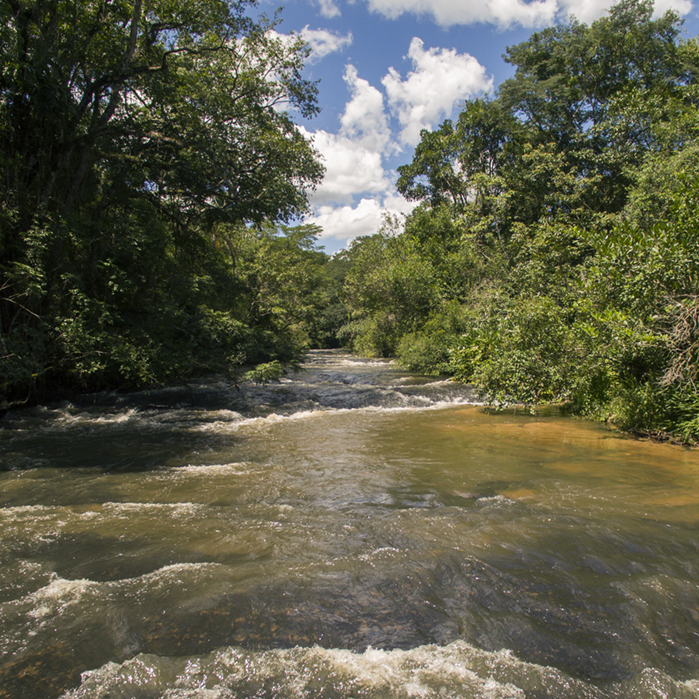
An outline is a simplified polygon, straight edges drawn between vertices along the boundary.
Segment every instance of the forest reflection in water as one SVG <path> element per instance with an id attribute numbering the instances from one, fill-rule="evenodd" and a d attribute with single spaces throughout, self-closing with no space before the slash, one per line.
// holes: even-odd
<path id="1" fill-rule="evenodd" d="M 192 392 L 199 402 L 152 405 L 152 395 L 139 405 L 75 406 L 11 415 L 3 421 L 0 458 L 12 470 L 1 474 L 0 697 L 70 696 L 265 697 L 516 697 L 697 696 L 699 692 L 699 535 L 699 452 L 625 437 L 599 425 L 567 418 L 485 413 L 468 392 L 446 382 L 404 374 L 387 362 L 363 361 L 335 353 L 314 353 L 305 370 L 276 386 L 230 389 L 217 385 Z"/>

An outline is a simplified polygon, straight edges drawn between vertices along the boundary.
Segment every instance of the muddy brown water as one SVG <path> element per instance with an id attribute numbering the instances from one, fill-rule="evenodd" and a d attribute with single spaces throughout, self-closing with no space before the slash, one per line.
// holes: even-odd
<path id="1" fill-rule="evenodd" d="M 466 386 L 402 373 L 391 362 L 363 360 L 335 352 L 313 352 L 302 370 L 275 385 L 234 387 L 220 380 L 129 396 L 103 395 L 81 403 L 10 413 L 0 422 L 0 653 L 0 699 L 154 697 L 212 699 L 242 698 L 549 697 L 699 697 L 699 451 L 627 438 L 597 424 L 563 417 L 484 412 Z"/>

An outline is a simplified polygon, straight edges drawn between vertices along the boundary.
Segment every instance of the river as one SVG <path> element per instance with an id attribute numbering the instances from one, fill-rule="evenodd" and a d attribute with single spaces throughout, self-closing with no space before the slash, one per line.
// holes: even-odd
<path id="1" fill-rule="evenodd" d="M 598 424 L 552 415 L 485 412 L 466 386 L 400 372 L 391 362 L 356 359 L 336 351 L 312 352 L 302 370 L 275 384 L 234 386 L 219 380 L 125 396 L 107 394 L 55 407 L 9 412 L 0 427 L 0 699 L 230 698 L 353 699 L 699 697 L 699 451 L 628 438 Z"/>

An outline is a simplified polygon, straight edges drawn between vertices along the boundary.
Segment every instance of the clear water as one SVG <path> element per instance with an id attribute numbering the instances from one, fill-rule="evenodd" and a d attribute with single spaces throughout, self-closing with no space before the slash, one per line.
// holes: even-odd
<path id="1" fill-rule="evenodd" d="M 560 417 L 483 412 L 466 387 L 398 372 L 389 362 L 358 360 L 335 352 L 314 352 L 302 371 L 275 385 L 233 387 L 219 381 L 125 397 L 105 395 L 83 403 L 7 414 L 0 427 L 0 570 L 0 698 L 47 697 L 340 698 L 447 697 L 699 697 L 699 451 L 629 439 L 596 424 Z"/>

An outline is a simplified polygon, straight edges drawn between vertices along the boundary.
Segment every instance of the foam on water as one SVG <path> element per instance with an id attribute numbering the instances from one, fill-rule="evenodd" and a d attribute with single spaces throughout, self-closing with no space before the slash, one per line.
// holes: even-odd
<path id="1" fill-rule="evenodd" d="M 343 359 L 337 362 L 340 366 L 355 367 L 383 367 L 395 365 L 395 360 L 385 359 L 364 359 L 359 358 L 355 359 Z"/>
<path id="2" fill-rule="evenodd" d="M 204 381 L 190 385 L 124 394 L 103 394 L 48 408 L 43 407 L 22 411 L 9 411 L 2 420 L 1 438 L 17 444 L 18 456 L 9 467 L 15 469 L 50 467 L 58 461 L 44 452 L 36 452 L 30 447 L 37 435 L 62 441 L 65 466 L 70 461 L 70 445 L 65 442 L 69 435 L 75 438 L 94 438 L 98 450 L 100 434 L 136 434 L 155 451 L 153 441 L 171 433 L 221 436 L 248 429 L 262 429 L 286 420 L 308 420 L 328 412 L 367 411 L 387 412 L 434 410 L 477 402 L 469 388 L 451 381 L 406 375 L 387 360 L 365 360 L 327 352 L 310 354 L 302 372 L 285 377 L 280 383 L 258 385 L 250 382 Z M 121 459 L 116 455 L 106 453 L 102 456 L 108 469 L 130 468 L 133 462 L 146 467 L 145 458 L 126 453 Z"/>
<path id="3" fill-rule="evenodd" d="M 249 418 L 243 418 L 237 421 L 203 423 L 192 427 L 192 431 L 224 433 L 234 433 L 245 429 L 263 430 L 272 425 L 288 422 L 324 419 L 329 412 L 335 415 L 342 415 L 350 413 L 368 413 L 389 414 L 428 411 L 432 411 L 464 405 L 473 405 L 474 401 L 469 398 L 456 397 L 448 400 L 435 400 L 422 396 L 410 396 L 411 405 L 389 406 L 380 406 L 373 405 L 354 408 L 336 408 L 328 407 L 311 410 L 301 410 L 287 414 L 272 412 L 264 416 Z"/>
<path id="4" fill-rule="evenodd" d="M 55 578 L 46 586 L 29 595 L 23 602 L 32 605 L 28 612 L 29 616 L 37 620 L 64 614 L 70 606 L 80 604 L 86 595 L 94 595 L 101 584 L 88 580 L 68 580 Z"/>
<path id="5" fill-rule="evenodd" d="M 155 503 L 149 502 L 145 503 L 131 502 L 116 503 L 108 502 L 101 507 L 105 513 L 113 514 L 120 518 L 124 518 L 128 519 L 136 515 L 140 516 L 145 515 L 155 515 L 159 517 L 181 518 L 179 517 L 189 518 L 199 513 L 207 513 L 207 507 L 199 503 L 186 502 L 168 503 Z"/>
<path id="6" fill-rule="evenodd" d="M 0 616 L 7 618 L 10 613 L 18 619 L 23 616 L 33 620 L 30 625 L 36 631 L 36 624 L 55 623 L 59 617 L 67 617 L 74 613 L 77 619 L 83 612 L 85 606 L 93 607 L 112 602 L 118 597 L 137 597 L 145 591 L 151 594 L 168 589 L 186 589 L 190 584 L 194 590 L 196 584 L 205 585 L 216 573 L 225 569 L 222 564 L 208 562 L 198 563 L 178 563 L 167 565 L 146 574 L 131 578 L 109 582 L 98 582 L 87 579 L 65 579 L 51 573 L 46 584 L 36 590 L 14 600 L 0 604 Z M 4 640 L 4 646 L 10 639 L 9 633 Z"/>
<path id="7" fill-rule="evenodd" d="M 171 468 L 159 473 L 163 480 L 168 480 L 174 477 L 185 477 L 200 476 L 204 477 L 217 476 L 227 476 L 244 475 L 250 466 L 244 462 L 232 462 L 234 463 L 216 464 L 204 464 L 200 465 L 190 464 L 186 466 Z"/>
<path id="8" fill-rule="evenodd" d="M 699 684 L 696 680 L 677 681 L 657 670 L 647 669 L 635 678 L 602 688 L 575 679 L 553 668 L 520 661 L 509 651 L 490 652 L 477 649 L 460 640 L 444 646 L 428 645 L 409 650 L 382 650 L 370 648 L 363 652 L 315 647 L 253 652 L 237 647 L 227 647 L 202 657 L 168 658 L 142 654 L 121 664 L 111 662 L 96 670 L 83 673 L 80 687 L 65 693 L 63 699 L 149 698 L 178 699 L 299 699 L 303 697 L 322 699 L 442 699 L 524 699 L 531 697 L 566 699 L 604 699 L 614 697 L 633 697 L 637 699 L 696 699 Z"/>
<path id="9" fill-rule="evenodd" d="M 105 503 L 79 507 L 67 506 L 58 506 L 10 507 L 0 509 L 0 519 L 6 539 L 11 534 L 14 528 L 26 538 L 27 531 L 36 530 L 36 536 L 45 539 L 58 534 L 69 525 L 71 530 L 80 529 L 96 524 L 98 520 L 130 519 L 135 516 L 163 518 L 191 518 L 201 513 L 206 514 L 206 507 L 200 503 L 186 502 L 164 503 L 140 502 L 105 502 Z"/>
<path id="10" fill-rule="evenodd" d="M 0 640 L 0 656 L 8 657 L 12 654 L 23 651 L 31 639 L 39 634 L 48 632 L 57 617 L 79 616 L 80 610 L 89 596 L 93 604 L 99 596 L 100 584 L 87 580 L 65 580 L 52 575 L 48 584 L 18 599 L 0 604 L 0 616 L 4 621 L 11 620 L 15 623 L 7 625 L 10 630 Z"/>

